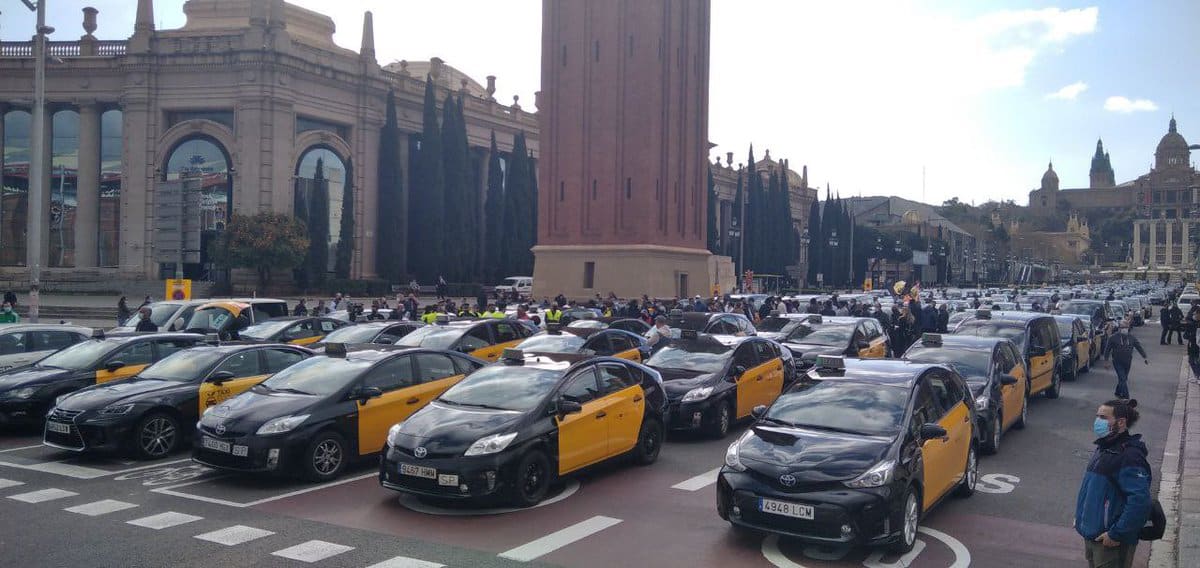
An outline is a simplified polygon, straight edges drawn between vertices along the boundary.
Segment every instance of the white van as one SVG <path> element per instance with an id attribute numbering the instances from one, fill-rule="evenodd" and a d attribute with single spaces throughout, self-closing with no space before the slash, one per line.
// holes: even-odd
<path id="1" fill-rule="evenodd" d="M 1181 294 L 1178 300 L 1178 304 L 1181 311 L 1185 313 L 1190 309 L 1193 304 L 1200 303 L 1200 294 L 1192 293 Z"/>
<path id="2" fill-rule="evenodd" d="M 533 278 L 526 276 L 514 276 L 505 278 L 503 284 L 495 286 L 495 292 L 501 294 L 510 294 L 515 293 L 519 296 L 527 296 L 531 294 L 533 282 Z"/>

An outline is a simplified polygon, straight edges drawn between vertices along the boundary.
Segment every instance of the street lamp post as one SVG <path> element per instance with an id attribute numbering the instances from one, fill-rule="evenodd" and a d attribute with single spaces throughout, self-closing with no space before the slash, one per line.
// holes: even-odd
<path id="1" fill-rule="evenodd" d="M 828 240 L 828 245 L 834 250 L 832 258 L 838 258 L 836 250 L 838 247 L 838 234 L 836 229 L 831 231 L 830 236 Z M 831 275 L 831 282 L 838 282 L 834 277 L 836 275 Z"/>
<path id="2" fill-rule="evenodd" d="M 45 90 L 46 36 L 55 30 L 46 25 L 46 0 L 37 0 L 36 5 L 30 0 L 21 0 L 30 10 L 36 12 L 36 31 L 33 48 L 35 64 L 34 91 L 34 105 L 32 111 L 32 122 L 30 166 L 28 181 L 30 216 L 28 225 L 30 234 L 26 237 L 27 257 L 26 261 L 30 272 L 29 321 L 38 324 L 40 301 L 40 265 L 42 254 L 42 234 L 45 221 L 42 201 L 44 192 L 43 181 L 46 166 L 43 152 L 45 141 Z"/>
<path id="3" fill-rule="evenodd" d="M 811 238 L 808 229 L 805 229 L 801 235 L 800 240 L 801 248 L 804 255 L 803 271 L 801 278 L 804 286 L 807 286 L 807 275 L 809 264 L 812 260 L 808 253 L 808 247 L 811 241 Z"/>

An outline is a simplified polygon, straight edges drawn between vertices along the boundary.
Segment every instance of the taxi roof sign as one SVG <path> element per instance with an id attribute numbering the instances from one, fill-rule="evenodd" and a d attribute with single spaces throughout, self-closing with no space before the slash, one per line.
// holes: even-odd
<path id="1" fill-rule="evenodd" d="M 330 357 L 335 357 L 344 358 L 347 354 L 347 348 L 345 343 L 335 342 L 325 343 L 325 354 Z"/>
<path id="2" fill-rule="evenodd" d="M 815 366 L 824 369 L 845 369 L 845 362 L 844 357 L 832 355 L 819 355 L 816 360 Z"/>
<path id="3" fill-rule="evenodd" d="M 553 322 L 555 323 L 547 323 L 546 327 L 546 331 L 550 334 L 557 335 L 561 334 L 563 327 L 561 323 Z"/>
<path id="4" fill-rule="evenodd" d="M 211 345 L 220 345 L 220 335 L 217 333 L 206 333 L 204 341 L 205 343 Z"/>
<path id="5" fill-rule="evenodd" d="M 92 334 L 91 337 L 95 339 L 105 339 L 105 333 L 103 329 L 95 329 Z"/>
<path id="6" fill-rule="evenodd" d="M 977 318 L 982 319 L 991 319 L 991 309 L 978 309 L 975 314 Z"/>
<path id="7" fill-rule="evenodd" d="M 942 335 L 937 333 L 923 333 L 921 341 L 923 345 L 927 345 L 938 346 L 942 345 Z"/>
<path id="8" fill-rule="evenodd" d="M 810 323 L 820 324 L 824 320 L 820 314 L 813 314 L 808 317 L 807 322 Z"/>
<path id="9" fill-rule="evenodd" d="M 450 323 L 450 316 L 446 314 L 440 314 L 436 316 L 435 321 L 438 324 L 442 324 L 442 325 Z"/>
<path id="10" fill-rule="evenodd" d="M 522 350 L 513 348 L 506 348 L 502 351 L 501 358 L 506 364 L 522 364 L 524 361 L 524 354 Z"/>
<path id="11" fill-rule="evenodd" d="M 695 330 L 681 330 L 681 338 L 686 339 L 697 339 L 699 336 L 699 332 Z"/>

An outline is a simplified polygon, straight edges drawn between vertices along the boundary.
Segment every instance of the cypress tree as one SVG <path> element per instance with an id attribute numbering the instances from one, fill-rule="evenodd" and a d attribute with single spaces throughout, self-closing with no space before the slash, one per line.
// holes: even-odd
<path id="1" fill-rule="evenodd" d="M 412 271 L 420 281 L 433 282 L 439 274 L 444 250 L 444 209 L 445 187 L 442 163 L 442 141 L 438 122 L 435 92 L 432 80 L 427 75 L 423 109 L 423 122 L 417 161 L 414 167 L 414 183 L 410 193 L 409 255 Z"/>
<path id="2" fill-rule="evenodd" d="M 504 190 L 503 185 L 504 177 L 494 129 L 491 136 L 485 210 L 487 214 L 481 217 L 485 225 L 486 238 L 484 244 L 485 279 L 493 281 L 498 281 L 508 275 L 503 274 L 502 255 L 504 233 L 503 228 L 505 215 Z"/>
<path id="3" fill-rule="evenodd" d="M 403 181 L 399 151 L 399 135 L 394 92 L 389 90 L 387 97 L 386 120 L 381 132 L 380 139 L 378 167 L 378 219 L 376 264 L 379 275 L 388 282 L 400 282 L 403 270 L 399 248 L 404 246 L 404 228 L 406 221 L 400 217 L 401 194 Z"/>
<path id="4" fill-rule="evenodd" d="M 821 233 L 821 205 L 819 200 L 814 199 L 810 206 L 808 221 L 808 229 L 809 239 L 807 251 L 807 282 L 811 285 L 815 285 L 816 281 L 816 276 L 820 269 L 821 263 L 823 259 L 822 249 L 820 245 Z"/>
<path id="5" fill-rule="evenodd" d="M 537 161 L 534 157 L 532 150 L 528 150 L 528 167 L 529 177 L 527 194 L 529 219 L 527 232 L 525 236 L 526 252 L 528 263 L 528 269 L 526 273 L 532 275 L 534 268 L 534 256 L 531 250 L 536 244 L 537 240 L 538 216 L 538 174 Z"/>
<path id="6" fill-rule="evenodd" d="M 786 161 L 781 165 L 780 180 L 780 201 L 779 212 L 781 226 L 779 236 L 781 244 L 781 266 L 785 273 L 788 266 L 795 265 L 797 260 L 796 237 L 794 229 L 790 199 L 790 189 L 788 181 L 788 167 Z"/>
<path id="7" fill-rule="evenodd" d="M 350 279 L 352 258 L 354 247 L 355 227 L 354 208 L 353 185 L 349 178 L 344 185 L 341 213 L 339 240 L 337 245 L 335 263 L 335 274 L 338 279 Z M 323 217 L 318 217 L 320 223 L 325 226 L 326 240 L 328 236 L 328 185 L 321 173 L 321 181 L 318 185 L 322 194 L 318 201 L 323 203 L 324 210 Z M 324 281 L 325 270 L 320 271 L 319 280 Z M 320 162 L 318 171 L 322 171 Z"/>
<path id="8" fill-rule="evenodd" d="M 745 241 L 742 251 L 745 257 L 743 270 L 761 271 L 759 267 L 759 250 L 760 242 L 759 235 L 760 215 L 759 215 L 761 180 L 757 170 L 752 144 L 749 151 L 746 182 L 747 198 L 743 234 Z"/>
<path id="9" fill-rule="evenodd" d="M 473 277 L 477 240 L 471 230 L 479 225 L 471 221 L 478 202 L 471 200 L 468 152 L 465 125 L 460 120 L 458 105 L 451 94 L 446 96 L 442 108 L 442 163 L 444 175 L 444 221 L 438 225 L 444 236 L 442 270 L 445 276 L 452 281 L 470 281 Z"/>
<path id="10" fill-rule="evenodd" d="M 761 248 L 763 256 L 763 269 L 765 273 L 774 274 L 780 274 L 780 249 L 778 204 L 779 186 L 779 180 L 775 168 L 770 168 L 768 186 L 764 201 L 764 205 L 761 210 L 764 223 Z"/>
<path id="11" fill-rule="evenodd" d="M 743 261 L 741 253 L 741 244 L 746 237 L 745 228 L 743 220 L 744 198 L 743 179 L 743 169 L 739 168 L 737 175 L 736 183 L 735 198 L 732 205 L 732 225 L 739 229 L 738 242 L 729 241 L 730 250 L 726 252 L 735 259 L 735 270 L 739 268 L 745 268 L 741 264 Z M 740 282 L 741 274 L 736 274 L 736 280 Z"/>
<path id="12" fill-rule="evenodd" d="M 711 164 L 707 170 L 707 183 L 706 224 L 707 247 L 710 252 L 714 254 L 720 254 L 719 247 L 719 229 L 716 216 L 717 198 L 715 185 Z"/>
<path id="13" fill-rule="evenodd" d="M 504 232 L 506 236 L 503 257 L 503 264 L 508 275 L 529 275 L 532 271 L 532 254 L 529 249 L 533 246 L 534 238 L 533 226 L 536 221 L 533 209 L 531 181 L 533 177 L 524 132 L 515 135 L 505 187 Z"/>
<path id="14" fill-rule="evenodd" d="M 311 286 L 320 286 L 325 282 L 328 270 L 330 230 L 329 221 L 329 205 L 328 184 L 324 175 L 323 159 L 318 158 L 314 177 L 311 181 L 308 206 L 310 245 L 306 269 L 308 280 L 307 284 Z M 346 240 L 345 234 L 340 239 Z"/>
<path id="15" fill-rule="evenodd" d="M 461 95 L 456 104 L 456 119 L 458 126 L 461 148 L 464 158 L 463 162 L 466 185 L 463 195 L 464 223 L 463 227 L 469 229 L 463 232 L 467 235 L 467 247 L 464 254 L 465 259 L 464 276 L 467 282 L 475 282 L 482 279 L 481 246 L 479 230 L 482 216 L 482 197 L 480 193 L 480 181 L 478 177 L 478 170 L 471 155 L 467 136 L 463 102 Z"/>
<path id="16" fill-rule="evenodd" d="M 821 226 L 822 231 L 818 240 L 819 246 L 824 248 L 825 253 L 821 255 L 821 260 L 819 273 L 824 275 L 824 285 L 832 285 L 833 279 L 833 269 L 834 249 L 828 245 L 836 226 L 836 215 L 829 189 L 827 184 L 826 198 L 822 205 Z"/>

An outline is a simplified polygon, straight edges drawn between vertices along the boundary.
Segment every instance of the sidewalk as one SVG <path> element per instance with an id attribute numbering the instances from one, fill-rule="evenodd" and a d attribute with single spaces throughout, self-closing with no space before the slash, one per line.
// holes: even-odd
<path id="1" fill-rule="evenodd" d="M 1149 564 L 1150 568 L 1189 568 L 1200 566 L 1200 384 L 1192 380 L 1186 357 L 1181 364 L 1178 392 L 1166 444 L 1160 476 L 1158 497 L 1166 514 L 1167 529 L 1163 539 L 1153 543 Z"/>

